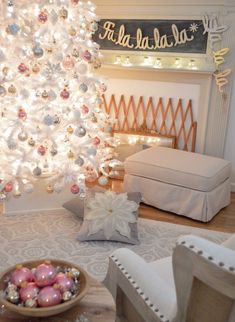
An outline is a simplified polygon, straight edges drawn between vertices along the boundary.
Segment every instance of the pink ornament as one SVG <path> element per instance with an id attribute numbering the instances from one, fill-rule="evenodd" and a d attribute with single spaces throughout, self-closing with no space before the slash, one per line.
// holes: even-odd
<path id="1" fill-rule="evenodd" d="M 69 91 L 65 89 L 63 91 L 62 90 L 60 94 L 61 98 L 66 99 L 68 99 L 70 95 Z"/>
<path id="2" fill-rule="evenodd" d="M 27 286 L 22 286 L 19 292 L 20 297 L 23 302 L 24 302 L 29 299 L 35 299 L 37 296 L 39 292 L 39 288 L 37 287 L 36 283 L 32 282 L 27 284 L 25 285 Z"/>
<path id="3" fill-rule="evenodd" d="M 66 275 L 67 274 L 62 273 L 58 273 L 56 277 L 55 282 L 59 287 L 60 290 L 63 294 L 66 291 L 70 291 L 73 287 L 74 286 L 74 282 L 73 279 Z"/>
<path id="4" fill-rule="evenodd" d="M 92 141 L 94 145 L 99 145 L 100 143 L 100 139 L 97 137 L 95 137 L 95 139 L 94 137 Z"/>
<path id="5" fill-rule="evenodd" d="M 90 61 L 92 57 L 91 53 L 87 50 L 82 54 L 82 58 L 86 61 L 89 62 Z"/>
<path id="6" fill-rule="evenodd" d="M 29 68 L 23 63 L 21 63 L 18 67 L 18 71 L 23 74 L 28 71 L 29 71 Z"/>
<path id="7" fill-rule="evenodd" d="M 85 105 L 84 104 L 81 108 L 83 114 L 88 114 L 89 112 L 89 108 Z"/>
<path id="8" fill-rule="evenodd" d="M 27 118 L 27 114 L 23 108 L 20 108 L 18 111 L 18 118 L 23 120 L 24 122 Z"/>
<path id="9" fill-rule="evenodd" d="M 73 5 L 77 5 L 79 2 L 79 0 L 71 0 L 71 2 Z"/>
<path id="10" fill-rule="evenodd" d="M 7 192 L 11 192 L 13 189 L 13 184 L 10 182 L 6 183 L 6 184 L 4 188 L 4 191 Z"/>
<path id="11" fill-rule="evenodd" d="M 37 286 L 42 287 L 52 285 L 55 281 L 56 274 L 56 270 L 55 267 L 50 264 L 43 263 L 38 266 L 35 271 L 35 284 L 36 282 Z"/>
<path id="12" fill-rule="evenodd" d="M 38 16 L 38 18 L 39 22 L 44 23 L 42 24 L 47 23 L 45 22 L 49 19 L 48 18 L 47 14 L 43 11 L 41 11 Z"/>
<path id="13" fill-rule="evenodd" d="M 70 70 L 74 68 L 75 64 L 73 57 L 72 59 L 68 54 L 64 60 L 62 64 L 63 66 L 66 70 Z"/>
<path id="14" fill-rule="evenodd" d="M 24 267 L 20 267 L 11 273 L 11 283 L 16 285 L 18 288 L 24 282 L 30 282 L 34 280 L 34 277 L 32 273 L 28 268 Z"/>
<path id="15" fill-rule="evenodd" d="M 75 184 L 71 186 L 71 189 L 70 189 L 73 194 L 78 194 L 80 190 L 79 186 L 76 184 Z"/>
<path id="16" fill-rule="evenodd" d="M 46 154 L 47 151 L 46 146 L 45 148 L 42 144 L 41 146 L 39 146 L 37 150 L 38 154 L 42 155 L 42 156 Z"/>
<path id="17" fill-rule="evenodd" d="M 55 288 L 51 286 L 47 286 L 47 287 L 42 288 L 39 293 L 37 298 L 38 304 L 41 307 L 48 307 L 56 305 L 62 302 L 62 296 L 60 290 Z"/>

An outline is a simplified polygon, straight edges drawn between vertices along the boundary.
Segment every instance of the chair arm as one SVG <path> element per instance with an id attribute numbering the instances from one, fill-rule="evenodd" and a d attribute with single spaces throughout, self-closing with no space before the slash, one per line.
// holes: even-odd
<path id="1" fill-rule="evenodd" d="M 176 301 L 175 291 L 162 279 L 157 274 L 151 266 L 143 259 L 129 249 L 117 249 L 110 257 L 109 268 L 108 273 L 104 282 L 116 300 L 117 292 L 117 287 L 124 288 L 124 291 L 134 305 L 141 300 L 158 319 L 152 321 L 168 321 L 175 315 Z M 138 309 L 142 310 L 139 305 Z"/>
<path id="2" fill-rule="evenodd" d="M 190 248 L 193 251 L 207 259 L 217 265 L 232 272 L 234 271 L 235 273 L 235 254 L 234 250 L 228 248 L 221 244 L 217 244 L 206 239 L 196 236 L 192 235 L 188 235 L 186 236 L 182 236 L 177 240 L 177 244 L 185 245 L 185 246 Z"/>

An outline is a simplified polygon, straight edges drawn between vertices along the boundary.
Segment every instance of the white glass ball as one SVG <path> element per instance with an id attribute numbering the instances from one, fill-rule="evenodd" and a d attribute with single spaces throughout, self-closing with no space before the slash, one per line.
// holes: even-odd
<path id="1" fill-rule="evenodd" d="M 98 179 L 98 183 L 103 186 L 107 185 L 108 183 L 108 178 L 104 176 L 102 176 Z"/>

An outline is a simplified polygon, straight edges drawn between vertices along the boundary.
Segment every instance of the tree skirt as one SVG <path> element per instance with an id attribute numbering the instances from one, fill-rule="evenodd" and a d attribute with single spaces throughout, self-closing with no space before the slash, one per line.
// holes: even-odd
<path id="1" fill-rule="evenodd" d="M 78 242 L 76 239 L 81 224 L 81 220 L 71 213 L 65 210 L 60 211 L 42 212 L 9 216 L 5 215 L 1 215 L 0 233 L 0 272 L 10 266 L 21 262 L 35 259 L 52 258 L 62 259 L 70 261 L 80 265 L 91 275 L 99 280 L 103 280 L 107 271 L 108 261 L 108 256 L 116 249 L 123 247 L 129 248 L 141 256 L 147 261 L 153 261 L 157 259 L 171 255 L 174 246 L 177 239 L 180 235 L 193 234 L 207 238 L 218 243 L 222 242 L 230 236 L 230 234 L 202 229 L 139 218 L 139 236 L 141 243 L 140 245 L 129 245 L 116 242 L 103 241 L 91 242 Z"/>

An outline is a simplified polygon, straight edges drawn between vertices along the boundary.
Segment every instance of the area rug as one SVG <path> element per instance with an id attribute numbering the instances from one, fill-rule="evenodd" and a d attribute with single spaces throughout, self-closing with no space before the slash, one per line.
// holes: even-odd
<path id="1" fill-rule="evenodd" d="M 57 212 L 24 214 L 9 216 L 5 215 L 1 215 L 0 230 L 0 272 L 10 266 L 20 262 L 34 259 L 53 258 L 68 260 L 80 265 L 87 270 L 89 274 L 99 280 L 103 280 L 107 271 L 108 263 L 108 256 L 116 249 L 123 247 L 131 249 L 149 262 L 172 254 L 172 250 L 179 235 L 193 234 L 201 236 L 218 243 L 222 242 L 230 236 L 230 234 L 194 228 L 190 227 L 145 219 L 139 219 L 139 236 L 141 243 L 140 245 L 128 245 L 116 242 L 99 241 L 95 242 L 78 242 L 76 239 L 81 223 L 80 219 L 71 213 L 65 210 L 55 211 Z"/>

